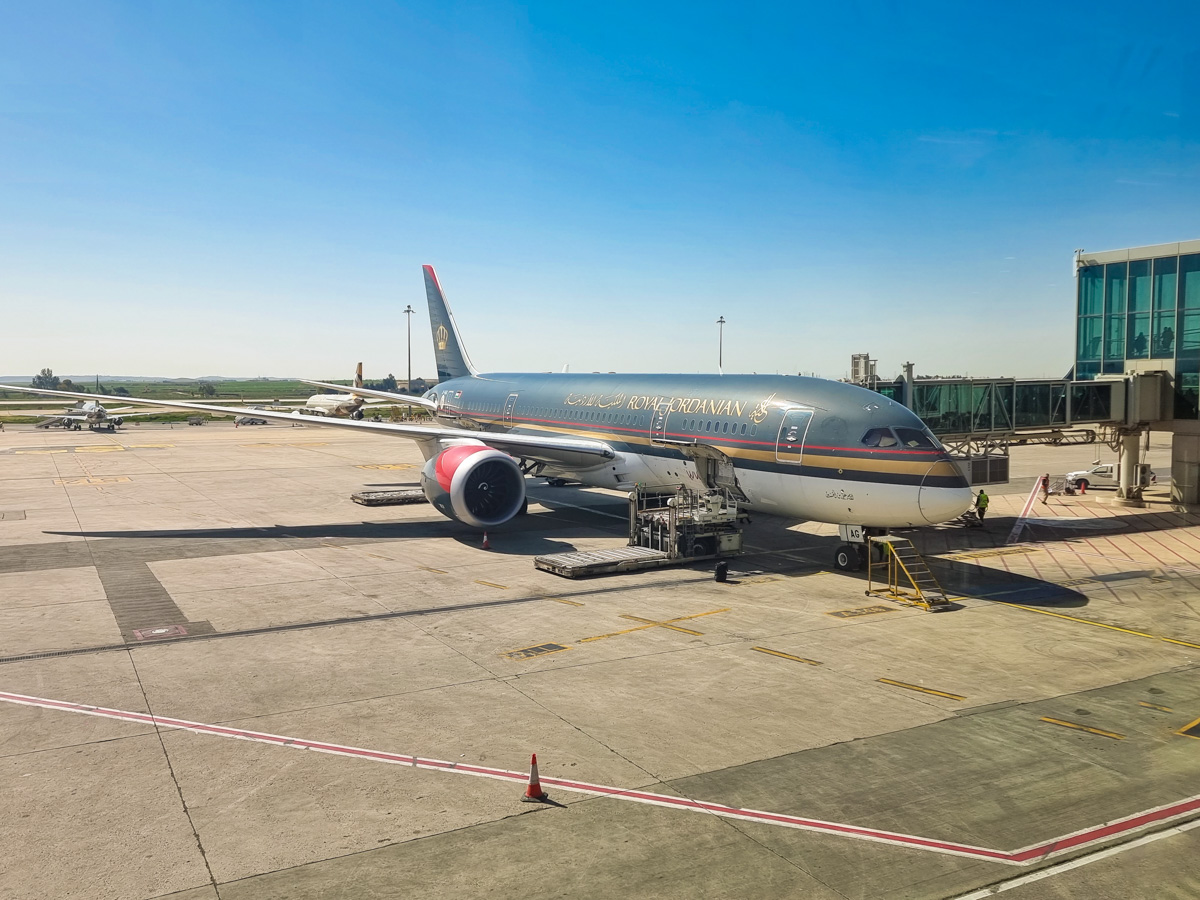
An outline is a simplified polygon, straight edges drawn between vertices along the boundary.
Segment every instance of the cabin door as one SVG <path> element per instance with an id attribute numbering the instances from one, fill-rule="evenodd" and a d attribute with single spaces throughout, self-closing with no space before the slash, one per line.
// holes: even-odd
<path id="1" fill-rule="evenodd" d="M 651 421 L 650 437 L 652 442 L 661 442 L 665 441 L 666 435 L 666 425 L 671 403 L 668 400 L 659 404 L 652 414 Z"/>
<path id="2" fill-rule="evenodd" d="M 776 453 L 778 461 L 790 464 L 800 465 L 802 461 L 803 449 L 806 433 L 813 415 L 812 409 L 789 409 L 785 411 L 778 436 Z"/>
<path id="3" fill-rule="evenodd" d="M 512 427 L 513 414 L 518 394 L 514 392 L 508 395 L 504 409 L 504 423 L 508 426 Z"/>

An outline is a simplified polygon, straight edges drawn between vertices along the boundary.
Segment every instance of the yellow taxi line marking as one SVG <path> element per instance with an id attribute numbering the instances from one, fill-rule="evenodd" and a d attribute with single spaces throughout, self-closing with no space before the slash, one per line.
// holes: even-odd
<path id="1" fill-rule="evenodd" d="M 1041 721 L 1065 727 L 1084 731 L 1089 733 L 1120 740 L 1124 740 L 1125 736 L 1121 734 L 1107 731 L 1050 717 L 1041 717 Z"/>
<path id="2" fill-rule="evenodd" d="M 1154 704 L 1143 701 L 1139 701 L 1139 706 L 1165 712 L 1173 712 L 1172 708 Z"/>
<path id="3" fill-rule="evenodd" d="M 509 589 L 508 586 L 498 584 L 486 581 L 476 579 L 474 583 L 498 589 L 506 590 Z"/>
<path id="4" fill-rule="evenodd" d="M 1194 648 L 1200 649 L 1200 644 L 1164 637 L 1159 639 L 1166 642 Z"/>
<path id="5" fill-rule="evenodd" d="M 653 620 L 631 615 L 622 615 L 619 617 L 644 623 L 650 625 L 664 627 L 672 630 L 697 636 L 702 635 L 700 632 L 669 624 L 666 622 L 658 622 Z"/>
<path id="6" fill-rule="evenodd" d="M 1198 719 L 1174 733 L 1178 735 L 1196 739 L 1200 739 L 1200 719 Z M 1190 732 L 1194 730 L 1198 732 L 1194 734 Z"/>
<path id="7" fill-rule="evenodd" d="M 923 687 L 886 678 L 878 678 L 877 682 L 920 692 L 958 701 L 963 701 L 967 697 L 951 693 Z"/>
<path id="8" fill-rule="evenodd" d="M 664 622 L 657 622 L 619 631 L 581 639 L 577 642 L 582 643 L 605 639 L 612 637 L 644 630 L 709 615 L 730 611 L 730 607 L 722 609 L 673 618 Z"/>
<path id="9" fill-rule="evenodd" d="M 373 558 L 386 560 L 389 561 L 394 561 L 393 558 L 372 553 L 366 552 L 364 551 L 365 555 Z"/>
<path id="10" fill-rule="evenodd" d="M 420 566 L 419 564 L 418 568 L 432 573 L 439 574 L 449 574 L 444 570 L 442 570 L 426 566 Z"/>
<path id="11" fill-rule="evenodd" d="M 1200 644 L 1159 636 L 1153 634 L 1125 628 L 1100 622 L 1031 607 L 1006 601 L 992 601 L 1015 608 L 1102 628 L 1184 646 L 1200 649 Z"/>
<path id="12" fill-rule="evenodd" d="M 579 607 L 585 606 L 585 604 L 575 601 L 563 598 L 555 597 L 546 597 L 543 599 L 556 602 L 563 604 Z"/>
<path id="13" fill-rule="evenodd" d="M 782 658 L 803 663 L 814 666 L 823 665 L 820 662 L 796 656 L 779 651 L 759 646 L 753 646 L 752 650 Z"/>

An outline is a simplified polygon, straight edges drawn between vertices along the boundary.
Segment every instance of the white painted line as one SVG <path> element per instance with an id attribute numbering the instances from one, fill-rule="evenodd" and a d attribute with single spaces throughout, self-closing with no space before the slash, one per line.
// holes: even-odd
<path id="1" fill-rule="evenodd" d="M 1038 494 L 1040 492 L 1041 480 L 1040 475 L 1035 482 L 1025 505 L 1021 513 L 1016 520 L 1008 537 L 1006 543 L 1011 544 L 1018 542 L 1021 534 L 1026 526 L 1026 520 L 1029 516 Z"/>
<path id="2" fill-rule="evenodd" d="M 1119 845 L 1107 848 L 1043 869 L 965 894 L 956 896 L 951 900 L 982 900 L 1021 886 L 1041 880 L 1165 838 L 1179 834 L 1200 826 L 1200 818 L 1179 826 L 1175 826 Z"/>

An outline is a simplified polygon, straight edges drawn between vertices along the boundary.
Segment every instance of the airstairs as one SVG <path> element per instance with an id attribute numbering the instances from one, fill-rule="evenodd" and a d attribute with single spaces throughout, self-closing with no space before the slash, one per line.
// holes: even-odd
<path id="1" fill-rule="evenodd" d="M 868 568 L 868 594 L 884 597 L 899 603 L 931 611 L 948 608 L 952 603 L 926 563 L 908 539 L 891 535 L 870 537 L 871 546 Z M 882 581 L 875 587 L 875 577 L 886 573 L 886 585 Z"/>

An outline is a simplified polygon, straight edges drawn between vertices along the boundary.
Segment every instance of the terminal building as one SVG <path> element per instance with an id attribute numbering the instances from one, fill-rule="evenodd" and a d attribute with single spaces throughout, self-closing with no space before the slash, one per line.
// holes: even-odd
<path id="1" fill-rule="evenodd" d="M 1200 504 L 1200 240 L 1098 252 L 1076 251 L 1077 317 L 1074 379 L 1101 381 L 1144 373 L 1162 373 L 1163 390 L 1157 419 L 1144 422 L 1148 430 L 1172 432 L 1173 497 L 1183 504 Z"/>

